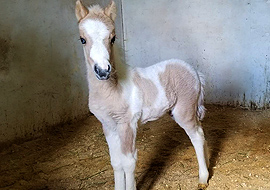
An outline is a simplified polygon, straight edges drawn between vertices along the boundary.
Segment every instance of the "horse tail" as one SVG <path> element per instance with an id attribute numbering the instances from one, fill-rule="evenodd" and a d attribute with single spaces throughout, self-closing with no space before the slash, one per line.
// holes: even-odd
<path id="1" fill-rule="evenodd" d="M 205 82 L 204 75 L 202 73 L 198 72 L 198 75 L 200 83 L 200 90 L 198 99 L 197 110 L 197 116 L 200 121 L 204 118 L 206 109 L 205 110 L 204 103 L 204 92 Z"/>

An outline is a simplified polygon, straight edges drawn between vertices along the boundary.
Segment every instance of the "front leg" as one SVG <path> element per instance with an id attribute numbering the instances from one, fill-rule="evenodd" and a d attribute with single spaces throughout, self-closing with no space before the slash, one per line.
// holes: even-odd
<path id="1" fill-rule="evenodd" d="M 136 156 L 137 158 L 135 147 L 136 129 L 131 128 L 129 124 L 121 124 L 116 127 L 116 130 L 104 130 L 109 148 L 111 160 L 111 164 L 114 170 L 115 190 L 135 190 L 136 188 L 135 176 L 134 176 L 136 161 Z"/>
<path id="2" fill-rule="evenodd" d="M 136 162 L 137 156 L 137 152 L 135 148 L 135 142 L 137 125 L 136 123 L 132 125 L 131 123 L 125 123 L 117 126 L 117 130 L 119 135 L 121 144 L 122 160 L 122 165 L 125 173 L 126 185 L 126 190 L 134 190 L 136 189 L 135 172 Z"/>
<path id="3" fill-rule="evenodd" d="M 112 168 L 113 166 L 114 174 L 115 190 L 125 190 L 125 174 L 122 165 L 121 160 L 122 155 L 120 138 L 116 132 L 112 131 L 108 132 L 108 130 L 105 134 L 106 138 L 109 148 L 110 157 Z"/>

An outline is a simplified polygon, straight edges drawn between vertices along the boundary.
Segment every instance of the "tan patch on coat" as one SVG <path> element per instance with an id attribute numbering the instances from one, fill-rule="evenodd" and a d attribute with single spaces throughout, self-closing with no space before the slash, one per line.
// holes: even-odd
<path id="1" fill-rule="evenodd" d="M 130 123 L 126 123 L 128 124 L 120 125 L 118 127 L 121 143 L 121 149 L 123 154 L 133 153 L 135 149 L 135 143 L 134 145 L 135 139 L 135 135 L 133 131 L 133 130 L 129 124 Z"/>
<path id="2" fill-rule="evenodd" d="M 139 89 L 142 93 L 143 97 L 143 101 L 144 105 L 149 106 L 151 106 L 156 99 L 157 98 L 158 90 L 154 83 L 149 79 L 144 78 L 140 76 L 136 71 L 133 78 L 133 80 L 135 84 Z"/>
<path id="3" fill-rule="evenodd" d="M 196 113 L 198 100 L 199 91 L 195 89 L 197 86 L 198 80 L 190 70 L 185 67 L 181 65 L 175 64 L 169 64 L 168 66 L 167 64 L 165 71 L 159 74 L 160 81 L 165 90 L 167 98 L 169 101 L 170 105 L 173 105 L 178 106 L 179 110 L 183 110 L 181 112 L 183 115 L 180 117 L 185 118 L 188 120 L 193 119 Z"/>

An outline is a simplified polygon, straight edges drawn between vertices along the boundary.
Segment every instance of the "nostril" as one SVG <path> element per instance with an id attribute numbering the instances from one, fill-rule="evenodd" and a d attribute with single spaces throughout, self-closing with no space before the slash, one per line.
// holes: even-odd
<path id="1" fill-rule="evenodd" d="M 95 64 L 94 67 L 94 71 L 98 74 L 99 74 L 99 70 L 97 64 Z"/>
<path id="2" fill-rule="evenodd" d="M 110 72 L 111 71 L 111 67 L 112 66 L 108 65 L 108 70 L 106 71 Z"/>

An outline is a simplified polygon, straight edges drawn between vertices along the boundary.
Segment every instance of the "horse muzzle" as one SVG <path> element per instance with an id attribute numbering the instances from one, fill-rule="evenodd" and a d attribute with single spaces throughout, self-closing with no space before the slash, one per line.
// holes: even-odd
<path id="1" fill-rule="evenodd" d="M 96 75 L 96 77 L 100 80 L 108 80 L 110 76 L 111 71 L 111 67 L 112 66 L 108 65 L 108 69 L 103 69 L 96 64 L 94 66 L 94 71 Z"/>

